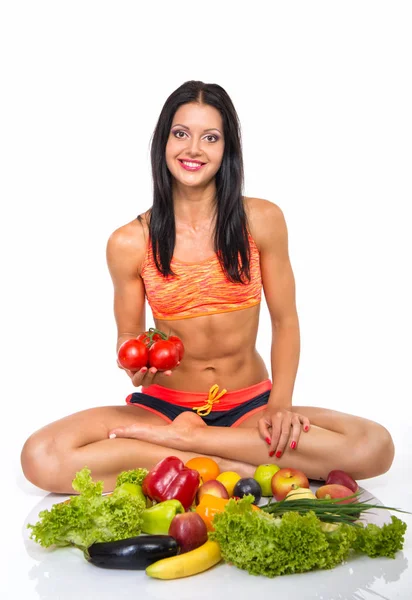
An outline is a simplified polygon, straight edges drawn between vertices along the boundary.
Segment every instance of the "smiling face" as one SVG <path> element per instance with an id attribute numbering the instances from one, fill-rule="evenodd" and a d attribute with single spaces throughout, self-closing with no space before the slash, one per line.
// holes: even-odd
<path id="1" fill-rule="evenodd" d="M 216 174 L 220 167 L 222 161 L 224 150 L 223 123 L 219 111 L 210 105 L 203 105 L 192 102 L 180 106 L 174 116 L 166 147 L 166 160 L 167 166 L 175 181 L 186 186 L 206 186 Z"/>

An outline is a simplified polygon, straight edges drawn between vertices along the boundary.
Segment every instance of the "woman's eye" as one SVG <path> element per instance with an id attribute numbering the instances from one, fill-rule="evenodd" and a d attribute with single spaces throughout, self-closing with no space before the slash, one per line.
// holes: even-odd
<path id="1" fill-rule="evenodd" d="M 184 139 L 184 136 L 188 135 L 185 132 L 181 130 L 176 130 L 178 131 L 174 131 L 173 134 L 177 139 Z M 218 141 L 219 138 L 215 135 L 210 134 L 204 137 L 210 142 L 214 142 Z M 179 135 L 179 134 L 183 134 L 184 135 Z"/>

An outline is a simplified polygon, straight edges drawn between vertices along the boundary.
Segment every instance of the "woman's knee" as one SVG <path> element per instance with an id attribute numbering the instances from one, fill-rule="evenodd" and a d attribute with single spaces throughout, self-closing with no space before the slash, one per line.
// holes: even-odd
<path id="1" fill-rule="evenodd" d="M 58 492 L 59 473 L 61 473 L 61 465 L 54 440 L 40 430 L 31 435 L 27 440 L 24 445 L 21 452 L 21 464 L 23 472 L 26 478 L 37 487 L 50 492 Z"/>
<path id="2" fill-rule="evenodd" d="M 366 428 L 362 438 L 358 440 L 357 447 L 356 458 L 358 462 L 358 467 L 363 473 L 362 479 L 374 477 L 386 473 L 392 465 L 395 453 L 395 446 L 390 432 L 383 426 L 374 422 L 370 422 L 370 425 Z"/>

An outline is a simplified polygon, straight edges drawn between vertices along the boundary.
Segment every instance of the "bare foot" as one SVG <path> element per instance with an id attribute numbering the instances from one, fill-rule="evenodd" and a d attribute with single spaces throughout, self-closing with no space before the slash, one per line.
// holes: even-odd
<path id="1" fill-rule="evenodd" d="M 140 439 L 138 440 L 146 441 L 171 448 L 184 451 L 190 451 L 190 440 L 193 436 L 193 431 L 199 427 L 207 427 L 202 418 L 195 414 L 189 412 L 185 412 L 176 417 L 171 424 L 164 426 L 160 426 L 138 423 L 125 427 L 114 428 L 109 434 L 110 438 L 118 437 Z"/>
<path id="2" fill-rule="evenodd" d="M 113 429 L 110 433 L 109 437 L 121 437 L 132 438 L 150 442 L 158 445 L 185 451 L 192 453 L 193 449 L 191 442 L 196 434 L 196 429 L 207 427 L 207 425 L 202 418 L 195 414 L 188 411 L 179 415 L 170 425 L 162 426 L 156 426 L 137 423 L 132 426 Z M 219 466 L 221 472 L 228 471 L 233 471 L 237 473 L 242 477 L 253 477 L 256 466 L 246 463 L 213 455 L 209 457 L 214 459 Z M 198 456 L 205 456 L 199 452 Z"/>
<path id="3" fill-rule="evenodd" d="M 182 438 L 188 439 L 190 435 L 192 438 L 197 427 L 207 427 L 207 425 L 202 418 L 195 414 L 188 412 L 184 412 L 175 419 L 172 424 L 177 432 L 179 432 Z M 253 477 L 256 467 L 253 465 L 230 459 L 223 458 L 218 456 L 210 456 L 219 466 L 221 472 L 228 471 L 233 471 L 237 473 L 242 477 Z M 192 448 L 186 448 L 191 452 Z"/>

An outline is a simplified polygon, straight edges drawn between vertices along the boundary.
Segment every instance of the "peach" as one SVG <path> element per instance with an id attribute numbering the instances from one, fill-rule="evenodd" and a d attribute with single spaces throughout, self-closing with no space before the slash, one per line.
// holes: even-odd
<path id="1" fill-rule="evenodd" d="M 209 480 L 199 487 L 197 491 L 195 501 L 196 505 L 199 503 L 203 495 L 206 494 L 212 495 L 221 498 L 228 499 L 229 495 L 224 485 L 220 482 L 216 480 Z"/>
<path id="2" fill-rule="evenodd" d="M 353 491 L 347 487 L 339 484 L 329 484 L 319 487 L 316 491 L 316 497 L 320 499 L 330 499 L 345 498 L 349 496 L 353 495 Z M 342 500 L 340 503 L 348 503 L 357 502 L 356 498 Z"/>

